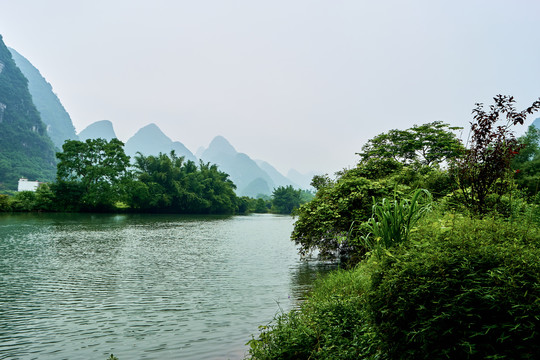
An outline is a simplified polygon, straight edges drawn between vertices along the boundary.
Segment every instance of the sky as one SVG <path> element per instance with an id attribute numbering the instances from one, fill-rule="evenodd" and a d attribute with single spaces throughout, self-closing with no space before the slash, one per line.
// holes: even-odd
<path id="1" fill-rule="evenodd" d="M 376 1 L 354 0 L 151 0 L 0 0 L 0 31 L 5 43 L 26 57 L 50 83 L 71 117 L 77 132 L 97 120 L 111 120 L 119 138 L 124 142 L 143 126 L 155 122 L 173 141 L 180 141 L 194 153 L 218 135 L 225 136 L 238 151 L 268 162 L 285 174 L 291 167 L 301 172 L 331 173 L 356 165 L 362 147 L 368 139 L 391 129 L 403 129 L 433 121 L 441 121 L 464 128 L 466 138 L 473 107 L 479 102 L 489 105 L 496 94 L 514 95 L 519 111 L 540 97 L 540 0 L 506 0 L 386 0 Z M 515 128 L 518 135 L 527 129 Z"/>

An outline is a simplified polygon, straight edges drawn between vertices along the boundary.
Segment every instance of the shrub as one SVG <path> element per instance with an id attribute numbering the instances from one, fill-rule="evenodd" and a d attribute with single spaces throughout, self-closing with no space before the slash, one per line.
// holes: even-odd
<path id="1" fill-rule="evenodd" d="M 408 198 L 399 199 L 395 198 L 391 200 L 387 198 L 383 198 L 379 203 L 374 200 L 372 217 L 367 222 L 366 227 L 370 233 L 362 238 L 366 247 L 380 257 L 384 250 L 408 240 L 411 231 L 416 224 L 425 214 L 431 210 L 432 204 L 432 196 L 426 189 L 418 189 Z"/>
<path id="2" fill-rule="evenodd" d="M 331 273 L 316 283 L 314 289 L 299 309 L 277 316 L 273 323 L 262 327 L 259 337 L 250 341 L 250 355 L 254 359 L 534 359 L 540 352 L 540 246 L 540 229 L 529 226 L 526 221 L 509 222 L 494 218 L 476 220 L 459 216 L 432 214 L 410 234 L 410 241 L 393 248 L 382 258 L 370 257 L 351 270 Z"/>
<path id="3" fill-rule="evenodd" d="M 23 212 L 30 211 L 34 210 L 36 201 L 36 196 L 34 192 L 30 191 L 21 191 L 16 194 L 11 201 L 11 206 L 14 211 L 18 211 Z"/>
<path id="4" fill-rule="evenodd" d="M 356 271 L 337 271 L 316 282 L 314 289 L 307 301 L 303 303 L 300 309 L 278 315 L 272 324 L 260 327 L 261 332 L 258 339 L 254 339 L 249 342 L 251 359 L 364 359 L 369 358 L 370 354 L 376 352 L 376 343 L 366 318 L 363 295 L 369 284 L 369 275 L 361 269 Z"/>
<path id="5" fill-rule="evenodd" d="M 387 179 L 377 180 L 370 180 L 358 175 L 359 169 L 353 169 L 344 173 L 335 183 L 331 183 L 326 186 L 319 188 L 314 199 L 308 203 L 301 206 L 298 212 L 299 217 L 294 226 L 292 237 L 296 244 L 300 246 L 300 253 L 304 255 L 318 249 L 321 258 L 347 257 L 353 254 L 366 252 L 359 243 L 344 240 L 358 238 L 361 229 L 358 225 L 370 219 L 373 202 L 373 198 L 378 199 L 396 194 L 400 196 L 404 191 L 409 191 L 408 187 L 400 186 Z M 355 233 L 349 234 L 352 227 Z"/>
<path id="6" fill-rule="evenodd" d="M 0 194 L 0 212 L 6 212 L 11 210 L 11 208 L 9 200 L 9 196 L 7 195 Z"/>
<path id="7" fill-rule="evenodd" d="M 447 218 L 422 227 L 415 235 L 416 239 L 413 245 L 403 247 L 391 256 L 386 257 L 372 277 L 372 286 L 367 297 L 367 308 L 376 332 L 381 340 L 381 350 L 391 358 L 414 359 L 532 359 L 540 353 L 540 267 L 538 260 L 540 256 L 540 233 L 537 229 L 493 219 L 477 220 Z"/>

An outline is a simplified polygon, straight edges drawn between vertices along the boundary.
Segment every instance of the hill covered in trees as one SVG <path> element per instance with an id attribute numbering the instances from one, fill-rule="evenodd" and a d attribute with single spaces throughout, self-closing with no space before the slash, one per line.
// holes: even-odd
<path id="1" fill-rule="evenodd" d="M 33 102 L 28 87 L 28 81 L 15 63 L 10 52 L 4 43 L 0 34 L 0 189 L 16 189 L 18 178 L 25 177 L 32 180 L 49 181 L 55 178 L 55 151 L 54 146 L 47 134 L 46 126 L 42 121 L 40 115 Z"/>
<path id="2" fill-rule="evenodd" d="M 57 96 L 53 91 L 52 87 L 41 74 L 38 69 L 31 64 L 32 63 L 12 48 L 8 48 L 12 55 L 13 59 L 23 74 L 28 80 L 28 87 L 34 104 L 41 115 L 41 120 L 47 125 L 47 133 L 57 148 L 60 150 L 65 140 L 72 139 L 78 139 L 71 118 Z"/>

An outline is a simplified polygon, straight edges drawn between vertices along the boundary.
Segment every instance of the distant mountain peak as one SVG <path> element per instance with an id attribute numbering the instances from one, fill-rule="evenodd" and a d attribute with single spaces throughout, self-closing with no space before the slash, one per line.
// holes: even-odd
<path id="1" fill-rule="evenodd" d="M 164 141 L 168 143 L 173 141 L 154 123 L 151 123 L 139 129 L 134 136 L 147 136 L 151 137 L 154 141 L 162 139 L 160 140 Z"/>
<path id="2" fill-rule="evenodd" d="M 78 134 L 81 141 L 84 141 L 88 139 L 93 139 L 102 138 L 108 141 L 112 139 L 117 137 L 114 131 L 113 125 L 111 121 L 107 120 L 101 120 L 93 123 L 89 125 Z"/>
<path id="3" fill-rule="evenodd" d="M 150 123 L 137 131 L 125 144 L 125 151 L 128 156 L 135 156 L 139 152 L 146 156 L 156 156 L 160 153 L 167 154 L 174 150 L 177 156 L 182 156 L 187 160 L 196 161 L 195 157 L 180 141 L 172 141 L 155 123 Z"/>
<path id="4" fill-rule="evenodd" d="M 211 142 L 207 150 L 215 151 L 219 151 L 219 152 L 231 155 L 235 155 L 237 153 L 236 149 L 232 146 L 228 140 L 222 136 L 216 136 Z"/>

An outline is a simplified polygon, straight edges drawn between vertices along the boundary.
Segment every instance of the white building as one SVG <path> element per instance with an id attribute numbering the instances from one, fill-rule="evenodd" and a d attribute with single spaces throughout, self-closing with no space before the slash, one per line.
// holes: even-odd
<path id="1" fill-rule="evenodd" d="M 20 178 L 18 182 L 18 191 L 36 191 L 38 187 L 41 183 L 37 181 L 29 181 L 28 179 L 24 178 Z"/>

